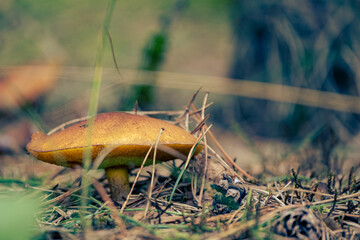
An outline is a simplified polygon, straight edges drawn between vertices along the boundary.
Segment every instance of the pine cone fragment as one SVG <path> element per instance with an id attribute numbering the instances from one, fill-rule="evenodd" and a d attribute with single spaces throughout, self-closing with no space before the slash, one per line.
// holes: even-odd
<path id="1" fill-rule="evenodd" d="M 288 237 L 292 237 L 300 239 L 322 239 L 322 232 L 320 220 L 307 208 L 299 208 L 292 211 L 287 211 L 281 215 L 281 217 L 274 223 L 273 228 L 274 232 L 280 235 Z"/>

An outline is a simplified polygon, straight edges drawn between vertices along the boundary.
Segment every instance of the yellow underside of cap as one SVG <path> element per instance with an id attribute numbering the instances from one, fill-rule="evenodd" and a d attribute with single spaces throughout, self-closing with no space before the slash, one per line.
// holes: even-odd
<path id="1" fill-rule="evenodd" d="M 105 168 L 119 166 L 124 166 L 137 167 L 141 165 L 150 147 L 141 145 L 122 145 L 114 148 L 104 159 L 99 168 Z M 69 149 L 65 149 L 53 151 L 39 152 L 28 149 L 29 152 L 36 158 L 45 162 L 66 167 L 70 167 L 81 166 L 84 152 L 86 148 L 71 148 Z M 165 145 L 186 156 L 188 155 L 192 145 L 177 144 Z M 174 156 L 164 151 L 158 150 L 156 156 L 157 162 L 160 162 L 174 159 Z M 97 146 L 92 146 L 92 162 L 97 157 L 101 150 L 105 149 L 105 145 L 99 145 Z M 199 145 L 195 151 L 194 155 L 198 154 L 201 150 L 203 146 Z M 148 157 L 152 160 L 154 150 L 153 149 Z M 146 166 L 153 162 L 147 159 Z"/>

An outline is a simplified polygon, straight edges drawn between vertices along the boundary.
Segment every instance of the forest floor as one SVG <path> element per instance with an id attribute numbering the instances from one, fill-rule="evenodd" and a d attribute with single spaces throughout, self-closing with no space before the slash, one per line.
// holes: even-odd
<path id="1" fill-rule="evenodd" d="M 22 238 L 41 239 L 152 239 L 279 239 L 288 237 L 318 239 L 360 239 L 359 215 L 360 211 L 360 187 L 358 153 L 356 149 L 358 138 L 353 138 L 352 142 L 342 146 L 314 143 L 321 141 L 328 144 L 330 135 L 321 135 L 296 147 L 272 140 L 252 139 L 253 146 L 240 141 L 229 132 L 212 129 L 200 122 L 205 105 L 197 109 L 190 100 L 187 110 L 179 111 L 169 119 L 184 127 L 185 121 L 201 124 L 195 134 L 200 135 L 207 129 L 206 138 L 202 139 L 205 149 L 196 157 L 188 160 L 188 165 L 181 160 L 156 165 L 155 173 L 150 165 L 141 170 L 139 179 L 135 178 L 140 169 L 133 169 L 130 180 L 131 185 L 136 180 L 134 190 L 126 203 L 115 204 L 110 200 L 108 183 L 102 170 L 89 172 L 90 180 L 87 197 L 82 194 L 84 187 L 81 180 L 84 173 L 79 169 L 67 169 L 41 162 L 28 155 L 23 147 L 13 148 L 4 142 L 15 141 L 21 130 L 24 137 L 30 133 L 28 124 L 23 121 L 7 124 L 7 129 L 2 137 L 2 143 L 0 177 L 0 208 L 3 224 L 0 235 L 2 239 L 18 239 Z M 149 196 L 151 178 L 156 180 Z M 28 220 L 35 214 L 35 221 Z M 229 156 L 238 156 L 236 160 Z"/>

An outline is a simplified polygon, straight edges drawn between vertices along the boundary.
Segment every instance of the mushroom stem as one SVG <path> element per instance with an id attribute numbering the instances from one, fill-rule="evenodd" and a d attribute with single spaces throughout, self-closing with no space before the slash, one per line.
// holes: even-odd
<path id="1" fill-rule="evenodd" d="M 111 197 L 113 201 L 118 202 L 122 201 L 126 198 L 130 191 L 129 181 L 128 176 L 128 167 L 126 166 L 121 166 L 117 167 L 114 167 L 106 168 L 105 171 L 109 184 L 110 187 Z"/>

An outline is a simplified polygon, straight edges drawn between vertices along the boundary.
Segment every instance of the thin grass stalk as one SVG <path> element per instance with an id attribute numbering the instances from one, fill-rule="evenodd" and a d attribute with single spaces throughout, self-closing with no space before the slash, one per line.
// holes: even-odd
<path id="1" fill-rule="evenodd" d="M 163 127 L 160 131 L 155 143 L 153 158 L 153 164 L 152 173 L 151 182 L 149 187 L 149 191 L 148 198 L 144 214 L 144 217 L 146 220 L 146 216 L 150 205 L 150 199 L 152 195 L 152 191 L 154 186 L 155 166 L 156 160 L 156 156 L 158 144 L 163 131 L 164 131 L 164 129 Z"/>
<path id="2" fill-rule="evenodd" d="M 58 131 L 64 130 L 66 126 L 85 120 L 89 119 L 89 116 L 85 116 L 87 117 L 83 117 L 71 120 L 64 123 L 54 128 L 47 133 L 47 135 L 50 135 Z"/>
<path id="3" fill-rule="evenodd" d="M 109 42 L 112 55 L 114 64 L 117 72 L 121 80 L 123 79 L 123 78 L 120 72 L 116 58 L 113 44 L 111 36 L 108 30 L 109 29 L 106 29 L 106 33 L 108 37 Z"/>
<path id="4" fill-rule="evenodd" d="M 240 213 L 241 210 L 244 209 L 245 205 L 246 207 L 246 203 L 243 204 L 232 214 L 230 218 L 227 222 L 227 225 L 231 224 L 231 223 L 237 214 Z"/>
<path id="5" fill-rule="evenodd" d="M 198 199 L 198 206 L 202 206 L 202 201 L 205 184 L 206 180 L 208 163 L 208 157 L 207 140 L 206 136 L 205 134 L 203 139 L 204 145 L 205 161 L 204 170 L 202 176 L 202 181 L 200 189 L 200 191 Z M 202 122 L 205 118 L 205 108 L 206 104 L 209 94 L 209 92 L 206 92 L 204 98 L 203 102 L 201 115 L 202 119 Z M 202 131 L 204 131 L 204 129 L 202 126 Z"/>
<path id="6" fill-rule="evenodd" d="M 119 146 L 115 145 L 110 145 L 105 147 L 100 151 L 98 155 L 93 162 L 92 166 L 90 170 L 97 170 L 103 161 L 107 156 L 110 153 L 117 147 Z"/>
<path id="7" fill-rule="evenodd" d="M 278 199 L 276 195 L 273 195 L 267 191 L 260 189 L 252 188 L 252 190 L 259 192 L 264 193 L 268 196 L 269 196 L 274 199 L 274 200 L 280 204 L 280 206 L 286 206 L 285 203 Z"/>
<path id="8" fill-rule="evenodd" d="M 234 161 L 227 153 L 220 144 L 217 140 L 216 138 L 211 131 L 209 131 L 209 135 L 222 154 L 223 154 L 228 163 L 229 163 L 239 171 L 239 172 L 250 180 L 256 180 L 255 178 L 250 175 L 245 171 L 238 166 Z M 198 122 L 200 123 L 202 121 L 195 115 L 194 114 L 194 119 Z M 197 109 L 192 105 L 192 107 L 195 111 Z M 243 181 L 245 180 L 241 179 L 242 182 L 245 182 Z"/>
<path id="9" fill-rule="evenodd" d="M 105 201 L 104 202 L 102 205 L 100 205 L 99 209 L 98 207 L 94 213 L 94 215 L 98 214 L 101 210 L 105 208 L 105 206 L 109 203 Z"/>
<path id="10" fill-rule="evenodd" d="M 197 180 L 198 178 L 197 174 L 193 173 L 192 175 L 191 173 L 191 186 L 192 194 L 196 202 L 199 202 L 199 200 L 196 194 L 197 190 Z"/>
<path id="11" fill-rule="evenodd" d="M 154 232 L 151 227 L 151 226 L 142 223 L 137 221 L 130 217 L 119 213 L 118 215 L 124 220 L 128 223 L 134 226 L 142 227 L 143 228 L 151 232 L 152 233 Z M 102 206 L 102 203 L 96 199 L 94 198 L 91 199 L 100 206 Z M 111 212 L 110 207 L 107 205 L 105 205 L 104 208 L 110 212 Z"/>
<path id="12" fill-rule="evenodd" d="M 87 206 L 88 188 L 90 180 L 87 172 L 89 170 L 91 162 L 91 146 L 93 130 L 93 124 L 95 120 L 95 116 L 97 112 L 102 77 L 103 59 L 106 41 L 107 36 L 106 32 L 109 28 L 113 11 L 115 4 L 116 0 L 109 0 L 107 7 L 104 23 L 102 28 L 99 34 L 99 38 L 97 52 L 94 74 L 92 89 L 91 95 L 89 103 L 88 114 L 91 117 L 88 121 L 87 135 L 88 143 L 88 147 L 85 149 L 83 157 L 83 168 L 81 172 L 83 189 L 82 192 L 81 205 L 80 218 L 81 224 L 84 229 L 84 234 L 86 240 L 87 237 L 87 229 L 90 228 L 90 223 L 85 220 L 83 210 L 82 210 L 84 206 Z"/>
<path id="13" fill-rule="evenodd" d="M 141 172 L 152 149 L 154 145 L 153 143 L 149 149 L 142 163 L 141 167 L 140 167 L 133 183 L 130 191 L 123 205 L 122 204 L 122 208 L 120 210 L 121 215 L 124 211 L 130 198 L 135 186 L 137 182 Z"/>
<path id="14" fill-rule="evenodd" d="M 110 210 L 110 213 L 115 223 L 119 228 L 123 236 L 127 236 L 127 232 L 126 227 L 121 217 L 118 215 L 117 210 L 112 200 L 111 200 L 103 186 L 99 183 L 96 179 L 92 178 L 92 184 L 98 192 L 102 198 L 103 200 L 108 206 Z M 103 204 L 102 207 L 104 206 Z"/>
<path id="15" fill-rule="evenodd" d="M 189 113 L 187 110 L 185 117 L 185 130 L 188 131 L 189 131 Z"/>
<path id="16" fill-rule="evenodd" d="M 190 108 L 192 104 L 195 100 L 202 87 L 202 86 L 195 92 L 194 92 L 183 112 L 182 115 L 179 116 L 179 119 L 181 119 L 188 113 Z"/>
<path id="17" fill-rule="evenodd" d="M 121 215 L 123 213 L 129 200 L 132 193 L 137 182 L 141 172 L 146 162 L 148 157 L 150 154 L 153 147 L 155 146 L 156 142 L 158 139 L 155 140 L 155 141 L 150 147 L 140 167 L 133 183 L 130 191 L 120 211 Z M 163 130 L 161 129 L 160 133 L 159 131 L 159 136 L 160 136 Z"/>
<path id="18" fill-rule="evenodd" d="M 42 205 L 46 206 L 57 202 L 60 201 L 61 201 L 70 195 L 71 195 L 75 192 L 81 190 L 82 187 L 75 187 L 70 189 L 66 192 L 59 196 L 47 201 L 42 204 Z"/>
<path id="19" fill-rule="evenodd" d="M 171 203 L 176 190 L 179 183 L 192 157 L 194 153 L 196 148 L 200 142 L 203 138 L 204 135 L 209 131 L 212 126 L 213 125 L 210 125 L 203 134 L 202 134 L 197 138 L 196 142 L 192 147 L 188 155 L 188 157 L 185 164 L 182 169 L 176 181 L 171 194 L 170 196 L 169 203 Z"/>

